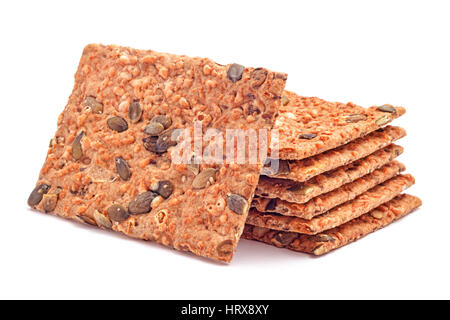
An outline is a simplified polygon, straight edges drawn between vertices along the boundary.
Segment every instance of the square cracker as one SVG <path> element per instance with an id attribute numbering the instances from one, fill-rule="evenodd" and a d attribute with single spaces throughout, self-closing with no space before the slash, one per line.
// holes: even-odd
<path id="1" fill-rule="evenodd" d="M 354 199 L 334 208 L 323 214 L 315 217 L 310 220 L 294 217 L 284 216 L 271 213 L 261 213 L 252 208 L 249 214 L 246 222 L 247 224 L 276 230 L 293 232 L 311 235 L 313 235 L 338 226 L 358 217 L 368 212 L 382 204 L 389 201 L 414 184 L 414 177 L 408 174 L 406 175 L 399 175 L 389 180 L 382 183 L 358 196 Z"/>
<path id="2" fill-rule="evenodd" d="M 274 127 L 279 133 L 279 159 L 304 159 L 334 148 L 365 135 L 380 128 L 405 113 L 405 109 L 401 107 L 395 107 L 390 105 L 374 106 L 366 109 L 351 103 L 330 102 L 314 97 L 301 97 L 292 92 L 286 91 Z"/>
<path id="3" fill-rule="evenodd" d="M 309 253 L 316 255 L 322 255 L 335 249 L 342 247 L 386 226 L 408 214 L 422 205 L 422 201 L 417 197 L 406 194 L 402 194 L 373 210 L 369 213 L 363 215 L 340 226 L 316 235 L 304 235 L 296 233 L 271 230 L 266 228 L 256 227 L 246 224 L 242 238 L 250 240 L 256 240 L 282 248 L 287 248 L 295 251 Z"/>
<path id="4" fill-rule="evenodd" d="M 336 189 L 343 185 L 353 181 L 380 168 L 391 161 L 403 152 L 403 147 L 394 144 L 389 145 L 389 146 L 375 152 L 367 157 L 360 159 L 345 166 L 320 174 L 305 182 L 298 182 L 286 179 L 270 178 L 263 175 L 260 179 L 255 194 L 260 197 L 269 198 L 278 198 L 289 202 L 298 203 L 305 203 L 313 198 Z"/>
<path id="5" fill-rule="evenodd" d="M 223 261 L 230 261 L 243 229 L 260 171 L 262 158 L 256 164 L 204 164 L 190 167 L 184 163 L 176 164 L 172 158 L 173 146 L 182 142 L 171 134 L 173 129 L 192 129 L 194 121 L 202 122 L 203 133 L 211 127 L 223 133 L 227 129 L 270 129 L 279 107 L 287 75 L 282 73 L 275 73 L 262 68 L 246 68 L 236 65 L 223 66 L 205 58 L 195 58 L 115 46 L 89 45 L 84 49 L 75 78 L 75 84 L 67 105 L 58 119 L 58 127 L 49 149 L 35 189 L 30 196 L 28 204 L 39 210 L 121 232 L 131 237 L 156 241 L 167 246 Z M 159 123 L 151 126 L 145 134 L 144 130 L 151 120 Z M 187 139 L 182 143 L 193 143 Z"/>
<path id="6" fill-rule="evenodd" d="M 394 160 L 381 168 L 358 179 L 329 192 L 316 197 L 303 204 L 293 203 L 276 198 L 272 199 L 256 197 L 252 200 L 252 205 L 258 212 L 277 213 L 286 216 L 293 216 L 309 220 L 316 216 L 320 215 L 337 206 L 354 199 L 358 196 L 397 175 L 401 172 L 405 170 L 405 166 L 401 163 Z"/>

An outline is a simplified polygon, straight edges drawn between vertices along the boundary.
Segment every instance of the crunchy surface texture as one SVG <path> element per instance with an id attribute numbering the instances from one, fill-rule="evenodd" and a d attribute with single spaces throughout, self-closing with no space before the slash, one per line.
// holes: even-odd
<path id="1" fill-rule="evenodd" d="M 392 160 L 403 152 L 403 148 L 394 144 L 392 144 L 383 149 L 379 150 L 368 156 L 347 165 L 314 177 L 306 182 L 298 182 L 284 179 L 270 178 L 265 176 L 261 176 L 255 194 L 260 197 L 269 198 L 278 198 L 289 202 L 298 203 L 305 203 L 313 198 L 336 189 L 341 186 L 355 180 L 380 168 Z"/>
<path id="2" fill-rule="evenodd" d="M 287 75 L 262 69 L 245 68 L 235 65 L 222 66 L 204 58 L 194 58 L 114 46 L 88 45 L 84 50 L 75 78 L 75 85 L 66 107 L 58 119 L 58 129 L 52 141 L 35 189 L 27 203 L 39 210 L 121 232 L 132 237 L 156 241 L 167 246 L 224 261 L 230 261 L 244 226 L 249 206 L 260 172 L 261 164 L 202 164 L 194 168 L 173 162 L 171 148 L 182 141 L 170 135 L 172 129 L 181 128 L 192 130 L 193 121 L 201 121 L 203 130 L 214 128 L 222 131 L 226 128 L 271 128 L 274 117 L 278 110 Z M 182 143 L 193 143 L 187 139 Z"/>
<path id="3" fill-rule="evenodd" d="M 301 97 L 292 92 L 286 91 L 283 97 L 283 104 L 280 108 L 280 112 L 273 128 L 279 130 L 279 159 L 303 159 L 337 147 L 376 130 L 405 113 L 405 108 L 385 105 L 381 112 L 376 106 L 366 109 L 351 103 L 328 102 L 314 97 Z"/>
<path id="4" fill-rule="evenodd" d="M 354 181 L 325 194 L 318 196 L 303 204 L 291 203 L 280 199 L 254 198 L 251 205 L 259 212 L 266 212 L 277 213 L 286 216 L 293 216 L 305 219 L 310 219 L 327 211 L 343 203 L 354 199 L 361 194 L 383 182 L 392 178 L 401 172 L 405 170 L 405 166 L 401 162 L 393 161 L 379 169 Z"/>
<path id="5" fill-rule="evenodd" d="M 246 225 L 242 237 L 250 240 L 256 240 L 282 248 L 283 247 L 296 251 L 310 253 L 316 255 L 321 255 L 355 241 L 368 234 L 386 226 L 398 219 L 406 215 L 418 207 L 422 205 L 421 199 L 407 194 L 403 194 L 373 210 L 369 213 L 363 215 L 340 226 L 316 235 L 305 235 L 289 232 L 277 231 L 264 228 Z"/>
<path id="6" fill-rule="evenodd" d="M 312 157 L 301 160 L 280 160 L 285 163 L 279 165 L 284 170 L 279 170 L 277 174 L 271 175 L 269 170 L 263 167 L 262 174 L 266 173 L 270 177 L 286 179 L 302 182 L 306 181 L 313 177 L 325 172 L 329 171 L 367 156 L 375 151 L 385 147 L 406 135 L 406 131 L 402 128 L 398 127 L 387 126 L 335 149 L 330 150 Z"/>
<path id="7" fill-rule="evenodd" d="M 251 209 L 246 222 L 247 224 L 282 231 L 288 231 L 312 235 L 336 227 L 360 216 L 366 213 L 384 203 L 392 199 L 414 184 L 414 178 L 410 175 L 399 175 L 365 192 L 354 199 L 332 209 L 326 213 L 315 217 L 310 220 L 294 217 L 284 216 L 272 213 L 262 213 L 257 211 L 253 208 Z"/>

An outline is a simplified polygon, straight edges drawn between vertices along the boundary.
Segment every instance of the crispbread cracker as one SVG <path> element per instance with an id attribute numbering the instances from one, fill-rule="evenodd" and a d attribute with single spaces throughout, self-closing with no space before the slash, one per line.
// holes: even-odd
<path id="1" fill-rule="evenodd" d="M 376 106 L 366 109 L 351 103 L 328 102 L 314 97 L 301 97 L 292 92 L 286 91 L 282 101 L 284 105 L 280 106 L 280 111 L 273 128 L 279 130 L 279 159 L 304 159 L 323 152 L 332 149 L 356 139 L 376 130 L 405 113 L 405 108 L 386 105 L 384 109 L 392 112 L 379 111 Z"/>
<path id="2" fill-rule="evenodd" d="M 382 167 L 403 152 L 403 148 L 394 144 L 392 144 L 368 156 L 347 165 L 314 177 L 306 182 L 297 182 L 284 179 L 269 178 L 265 176 L 261 176 L 257 187 L 255 193 L 258 196 L 266 198 L 278 198 L 289 202 L 300 203 L 305 203 L 313 198 L 325 193 L 329 192 L 343 185 L 353 181 Z"/>
<path id="3" fill-rule="evenodd" d="M 384 227 L 408 214 L 421 205 L 422 201 L 417 197 L 406 194 L 402 194 L 373 210 L 369 213 L 365 214 L 342 225 L 316 235 L 306 235 L 290 232 L 276 231 L 265 228 L 246 225 L 244 231 L 242 238 L 252 240 L 256 240 L 282 248 L 287 248 L 296 251 L 314 254 L 315 255 L 321 255 L 355 241 L 375 231 Z"/>
<path id="4" fill-rule="evenodd" d="M 272 174 L 270 167 L 264 167 L 261 173 L 274 178 L 287 179 L 300 182 L 306 181 L 320 174 L 348 164 L 352 162 L 367 156 L 372 153 L 387 146 L 393 142 L 405 136 L 406 132 L 403 128 L 390 126 L 387 126 L 335 149 L 329 150 L 323 153 L 301 160 L 280 160 L 279 169 L 276 174 Z"/>
<path id="5" fill-rule="evenodd" d="M 327 211 L 347 201 L 352 200 L 361 194 L 383 182 L 390 179 L 406 169 L 402 163 L 394 160 L 381 168 L 356 180 L 334 190 L 316 197 L 303 204 L 291 203 L 283 200 L 262 198 L 255 197 L 252 202 L 252 206 L 259 212 L 269 212 L 276 213 L 287 216 L 293 216 L 305 219 L 310 219 Z"/>
<path id="6" fill-rule="evenodd" d="M 389 201 L 414 184 L 414 179 L 410 174 L 397 176 L 365 192 L 354 199 L 334 208 L 323 214 L 308 220 L 296 217 L 283 216 L 278 214 L 270 213 L 261 213 L 252 208 L 249 213 L 246 224 L 277 230 L 313 235 L 338 226 L 358 217 L 368 212 L 382 204 Z"/>
<path id="7" fill-rule="evenodd" d="M 89 45 L 84 50 L 75 78 L 75 85 L 67 105 L 58 120 L 58 129 L 49 149 L 35 189 L 30 194 L 28 204 L 36 209 L 123 233 L 131 237 L 156 241 L 167 246 L 223 261 L 230 261 L 243 229 L 251 200 L 258 180 L 263 159 L 259 159 L 253 164 L 203 163 L 191 170 L 185 162 L 179 163 L 173 161 L 174 145 L 186 145 L 194 141 L 176 135 L 172 129 L 185 129 L 192 133 L 195 122 L 202 125 L 203 132 L 210 128 L 225 134 L 225 129 L 270 129 L 278 110 L 287 75 L 272 72 L 262 68 L 245 68 L 236 64 L 224 66 L 205 58 L 195 58 L 115 46 Z M 201 152 L 211 146 L 223 147 L 218 141 L 201 146 Z"/>

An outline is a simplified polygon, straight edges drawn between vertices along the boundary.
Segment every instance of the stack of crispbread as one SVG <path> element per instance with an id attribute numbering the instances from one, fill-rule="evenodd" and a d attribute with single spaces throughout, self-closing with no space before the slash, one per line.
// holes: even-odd
<path id="1" fill-rule="evenodd" d="M 279 162 L 274 159 L 268 162 L 262 173 L 242 237 L 294 250 L 320 255 L 347 244 L 389 224 L 410 212 L 421 205 L 421 200 L 416 197 L 401 193 L 415 183 L 411 174 L 402 174 L 406 166 L 394 159 L 403 152 L 403 148 L 393 143 L 407 134 L 404 129 L 386 124 L 406 113 L 404 108 L 385 105 L 366 109 L 351 103 L 345 104 L 325 101 L 317 98 L 301 97 L 286 91 L 282 99 L 282 105 L 274 127 L 279 132 Z M 272 166 L 276 162 L 279 166 Z"/>

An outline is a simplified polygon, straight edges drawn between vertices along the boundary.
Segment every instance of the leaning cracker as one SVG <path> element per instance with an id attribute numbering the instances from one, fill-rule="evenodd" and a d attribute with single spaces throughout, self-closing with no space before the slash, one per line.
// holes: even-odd
<path id="1" fill-rule="evenodd" d="M 175 146 L 193 142 L 178 135 L 171 129 L 186 129 L 192 132 L 194 121 L 201 122 L 203 130 L 214 128 L 223 133 L 225 129 L 252 128 L 270 129 L 279 106 L 287 75 L 260 68 L 245 68 L 236 64 L 223 66 L 203 58 L 195 58 L 115 46 L 88 45 L 84 50 L 75 78 L 75 85 L 67 105 L 59 118 L 57 132 L 51 144 L 36 187 L 31 194 L 27 204 L 36 209 L 123 233 L 131 237 L 156 241 L 167 246 L 223 261 L 230 261 L 244 226 L 249 207 L 259 176 L 262 160 L 253 164 L 177 164 L 173 159 Z"/>
<path id="2" fill-rule="evenodd" d="M 305 182 L 299 182 L 283 179 L 279 179 L 262 176 L 259 181 L 255 194 L 260 197 L 269 198 L 278 198 L 289 202 L 298 203 L 305 203 L 313 198 L 338 188 L 378 169 L 388 163 L 403 152 L 403 148 L 394 144 L 392 144 L 387 147 L 376 152 L 364 158 L 344 166 L 317 176 Z"/>
<path id="3" fill-rule="evenodd" d="M 301 160 L 279 160 L 279 168 L 276 172 L 271 170 L 270 167 L 264 167 L 261 174 L 276 178 L 287 179 L 302 182 L 306 181 L 320 174 L 348 164 L 352 162 L 367 156 L 372 153 L 387 146 L 393 142 L 405 136 L 406 132 L 403 128 L 397 127 L 387 126 L 335 149 L 330 150 L 312 157 Z"/>
<path id="4" fill-rule="evenodd" d="M 286 91 L 282 99 L 282 105 L 274 127 L 279 133 L 279 159 L 303 159 L 337 147 L 350 141 L 354 140 L 380 128 L 405 113 L 405 108 L 386 105 L 366 109 L 351 103 L 346 104 L 335 102 L 329 102 L 313 97 L 301 97 L 292 92 Z"/>
<path id="5" fill-rule="evenodd" d="M 361 216 L 340 226 L 316 235 L 305 235 L 289 232 L 282 232 L 254 226 L 246 225 L 242 237 L 249 240 L 256 240 L 282 248 L 287 248 L 295 251 L 309 253 L 316 255 L 321 255 L 348 244 L 357 240 L 375 231 L 384 227 L 406 215 L 423 204 L 419 198 L 406 194 L 402 194 L 368 213 Z"/>
<path id="6" fill-rule="evenodd" d="M 384 203 L 389 201 L 414 184 L 414 178 L 409 175 L 400 175 L 380 184 L 352 200 L 332 209 L 328 212 L 308 220 L 296 217 L 291 217 L 270 213 L 262 213 L 257 211 L 253 208 L 251 209 L 247 219 L 246 224 L 282 231 L 287 231 L 311 235 L 316 234 L 343 224 L 364 214 Z"/>
<path id="7" fill-rule="evenodd" d="M 279 199 L 253 198 L 252 205 L 258 212 L 266 212 L 277 213 L 286 216 L 293 216 L 309 220 L 335 207 L 353 199 L 379 184 L 392 178 L 405 170 L 405 166 L 401 163 L 394 160 L 381 168 L 352 182 L 327 193 L 316 197 L 303 204 L 292 203 Z"/>

